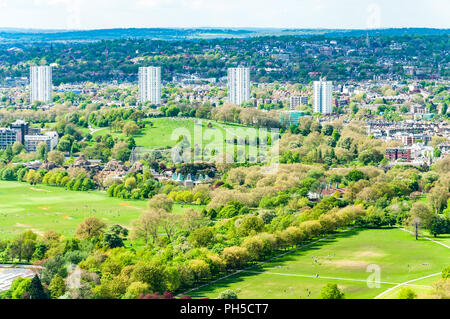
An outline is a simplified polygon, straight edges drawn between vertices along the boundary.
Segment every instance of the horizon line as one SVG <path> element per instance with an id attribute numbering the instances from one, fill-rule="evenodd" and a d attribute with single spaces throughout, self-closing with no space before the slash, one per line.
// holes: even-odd
<path id="1" fill-rule="evenodd" d="M 244 27 L 211 27 L 207 26 L 195 27 L 108 27 L 102 28 L 80 29 L 37 28 L 17 27 L 4 27 L 0 26 L 0 30 L 19 30 L 42 31 L 71 32 L 101 31 L 104 30 L 128 30 L 132 29 L 139 30 L 164 29 L 178 29 L 191 30 L 196 29 L 211 30 L 211 29 L 224 30 L 290 30 L 294 31 L 299 30 L 318 30 L 357 31 L 368 31 L 387 30 L 391 29 L 395 30 L 408 29 L 418 29 L 441 30 L 450 30 L 448 27 L 421 27 L 417 26 L 407 27 L 391 27 L 369 28 L 340 28 L 318 27 Z"/>

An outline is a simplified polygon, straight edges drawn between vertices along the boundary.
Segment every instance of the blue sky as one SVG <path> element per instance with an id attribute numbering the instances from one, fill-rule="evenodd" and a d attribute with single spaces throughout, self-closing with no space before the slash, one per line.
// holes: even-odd
<path id="1" fill-rule="evenodd" d="M 59 29 L 91 29 L 125 27 L 263 27 L 290 28 L 372 28 L 405 27 L 423 27 L 450 28 L 450 0 L 298 0 L 0 0 L 0 27 Z"/>

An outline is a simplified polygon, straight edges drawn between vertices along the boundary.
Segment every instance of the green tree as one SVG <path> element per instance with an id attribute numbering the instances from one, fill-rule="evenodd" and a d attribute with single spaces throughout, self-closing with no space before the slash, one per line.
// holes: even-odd
<path id="1" fill-rule="evenodd" d="M 414 299 L 418 296 L 417 295 L 411 288 L 407 287 L 402 287 L 399 293 L 398 294 L 398 299 Z"/>
<path id="2" fill-rule="evenodd" d="M 238 295 L 233 290 L 229 289 L 220 293 L 217 299 L 238 299 Z"/>
<path id="3" fill-rule="evenodd" d="M 441 215 L 434 215 L 432 219 L 430 227 L 430 233 L 435 237 L 440 234 L 444 234 L 450 232 L 450 225 L 449 221 L 445 216 Z"/>
<path id="4" fill-rule="evenodd" d="M 49 290 L 52 298 L 56 299 L 61 296 L 65 293 L 66 289 L 65 281 L 64 280 L 60 275 L 56 274 L 51 281 L 49 286 Z"/>
<path id="5" fill-rule="evenodd" d="M 32 279 L 28 278 L 17 278 L 12 284 L 9 290 L 6 295 L 8 297 L 12 299 L 22 299 L 26 297 L 27 292 L 29 289 L 31 282 Z"/>
<path id="6" fill-rule="evenodd" d="M 193 230 L 189 236 L 189 241 L 193 246 L 198 247 L 206 247 L 207 245 L 212 243 L 214 239 L 214 234 L 210 227 L 204 227 Z"/>
<path id="7" fill-rule="evenodd" d="M 450 266 L 448 266 L 444 268 L 441 273 L 441 277 L 444 279 L 450 279 Z"/>
<path id="8" fill-rule="evenodd" d="M 158 194 L 151 198 L 148 202 L 148 208 L 151 209 L 157 209 L 155 210 L 161 209 L 165 210 L 167 212 L 171 212 L 172 210 L 173 204 L 173 200 L 166 195 L 164 194 Z"/>
<path id="9" fill-rule="evenodd" d="M 344 299 L 344 293 L 340 291 L 337 285 L 338 284 L 328 284 L 322 288 L 321 293 L 321 298 L 324 299 Z"/>
<path id="10" fill-rule="evenodd" d="M 167 287 L 165 270 L 163 266 L 157 263 L 153 262 L 145 262 L 141 261 L 136 264 L 131 274 L 132 281 L 139 281 L 145 283 L 149 285 L 149 289 L 154 292 L 163 293 Z"/>
<path id="11" fill-rule="evenodd" d="M 106 224 L 102 221 L 95 217 L 88 217 L 79 225 L 75 232 L 78 237 L 82 239 L 87 238 L 91 238 L 98 237 L 103 231 L 106 226 Z"/>
<path id="12" fill-rule="evenodd" d="M 47 159 L 50 161 L 56 162 L 58 165 L 62 166 L 64 163 L 65 159 L 64 155 L 61 151 L 55 150 L 53 150 L 48 153 Z"/>
<path id="13" fill-rule="evenodd" d="M 30 286 L 28 292 L 28 298 L 31 299 L 48 299 L 47 295 L 44 291 L 40 278 L 36 275 L 35 275 L 31 281 Z"/>
<path id="14" fill-rule="evenodd" d="M 131 151 L 128 147 L 128 145 L 126 142 L 122 141 L 114 145 L 113 150 L 112 148 L 111 153 L 112 157 L 118 160 L 123 161 L 128 161 L 130 157 L 131 153 Z"/>
<path id="15" fill-rule="evenodd" d="M 137 135 L 135 134 L 139 133 L 139 127 L 133 122 L 127 122 L 123 127 L 123 134 L 125 134 L 128 138 L 128 136 Z"/>
<path id="16" fill-rule="evenodd" d="M 415 202 L 412 206 L 411 210 L 410 211 L 409 224 L 414 226 L 416 222 L 419 222 L 421 226 L 427 229 L 429 229 L 433 220 L 435 214 L 433 214 L 433 213 L 429 207 L 429 206 L 422 202 Z"/>
<path id="17" fill-rule="evenodd" d="M 38 144 L 36 148 L 38 158 L 42 160 L 45 160 L 47 157 L 47 143 L 43 142 L 42 142 Z"/>
<path id="18" fill-rule="evenodd" d="M 15 142 L 12 147 L 12 152 L 13 150 L 14 155 L 18 155 L 19 154 L 24 150 L 25 150 L 24 145 L 20 142 Z"/>
<path id="19" fill-rule="evenodd" d="M 255 234 L 262 231 L 264 226 L 264 221 L 259 217 L 255 216 L 251 215 L 253 216 L 247 216 L 243 218 L 241 222 L 237 228 L 237 231 L 239 235 L 244 237 L 253 234 Z"/>

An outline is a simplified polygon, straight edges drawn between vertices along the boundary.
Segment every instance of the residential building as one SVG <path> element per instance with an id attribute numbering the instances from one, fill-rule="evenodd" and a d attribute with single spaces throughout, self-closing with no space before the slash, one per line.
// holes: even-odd
<path id="1" fill-rule="evenodd" d="M 403 135 L 400 137 L 402 142 L 405 146 L 410 146 L 414 144 L 415 140 L 415 138 L 413 134 L 408 134 L 410 135 Z"/>
<path id="2" fill-rule="evenodd" d="M 407 162 L 411 162 L 412 160 L 412 152 L 411 148 L 403 147 L 396 147 L 394 148 L 386 148 L 385 156 L 391 161 L 401 160 Z"/>
<path id="3" fill-rule="evenodd" d="M 53 89 L 52 84 L 52 70 L 51 66 L 30 66 L 30 102 L 41 101 L 39 102 L 49 103 L 53 101 L 52 93 Z"/>
<path id="4" fill-rule="evenodd" d="M 347 105 L 349 105 L 349 99 L 347 99 L 343 98 L 345 99 L 333 99 L 333 105 L 339 108 L 341 108 Z"/>
<path id="5" fill-rule="evenodd" d="M 240 68 L 228 68 L 228 101 L 233 104 L 240 105 L 244 102 L 250 101 L 250 69 L 248 68 L 238 67 Z"/>
<path id="6" fill-rule="evenodd" d="M 47 144 L 47 150 L 48 152 L 56 148 L 56 147 L 58 143 L 58 136 L 57 132 L 47 132 L 43 135 L 26 135 L 24 139 L 25 141 L 24 145 L 27 152 L 36 152 L 37 150 L 38 145 L 43 142 Z"/>
<path id="7" fill-rule="evenodd" d="M 16 138 L 20 143 L 24 144 L 24 141 L 25 135 L 29 134 L 29 124 L 26 122 L 22 120 L 16 120 L 16 121 L 10 124 L 10 129 L 12 129 L 16 131 Z"/>
<path id="8" fill-rule="evenodd" d="M 332 81 L 323 81 L 322 79 L 319 81 L 314 81 L 313 87 L 314 93 L 314 98 L 313 109 L 314 113 L 328 114 L 332 113 Z"/>
<path id="9" fill-rule="evenodd" d="M 149 101 L 155 105 L 161 105 L 161 67 L 140 67 L 138 76 L 139 78 L 139 102 L 143 103 Z"/>
<path id="10" fill-rule="evenodd" d="M 297 106 L 306 105 L 308 104 L 308 96 L 291 96 L 290 99 L 290 109 L 294 111 Z"/>
<path id="11" fill-rule="evenodd" d="M 410 106 L 410 113 L 415 114 L 425 114 L 426 112 L 426 107 L 422 105 L 418 104 L 414 104 Z"/>
<path id="12" fill-rule="evenodd" d="M 12 146 L 17 140 L 17 131 L 13 129 L 7 128 L 0 128 L 0 149 L 5 149 L 9 146 Z"/>

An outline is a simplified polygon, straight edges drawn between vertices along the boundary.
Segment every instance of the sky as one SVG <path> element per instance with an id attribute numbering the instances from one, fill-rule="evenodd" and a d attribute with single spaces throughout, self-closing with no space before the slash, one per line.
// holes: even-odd
<path id="1" fill-rule="evenodd" d="M 246 27 L 279 28 L 330 28 L 357 29 L 413 27 L 450 28 L 450 0 L 444 0 L 0 0 L 0 28 L 67 29 L 79 29 L 130 28 L 177 27 L 181 28 L 204 27 L 222 27 L 233 28 Z"/>

